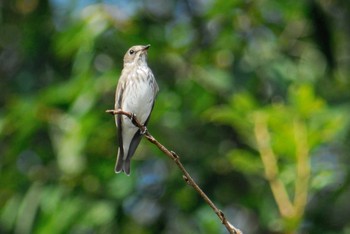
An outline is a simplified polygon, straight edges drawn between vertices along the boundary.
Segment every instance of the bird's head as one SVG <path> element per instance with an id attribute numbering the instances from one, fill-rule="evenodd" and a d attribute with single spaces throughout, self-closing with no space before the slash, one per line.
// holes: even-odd
<path id="1" fill-rule="evenodd" d="M 149 49 L 150 45 L 135 45 L 137 46 L 132 46 L 126 53 L 124 57 L 124 66 L 134 64 L 141 63 L 146 63 L 147 57 L 147 50 Z"/>

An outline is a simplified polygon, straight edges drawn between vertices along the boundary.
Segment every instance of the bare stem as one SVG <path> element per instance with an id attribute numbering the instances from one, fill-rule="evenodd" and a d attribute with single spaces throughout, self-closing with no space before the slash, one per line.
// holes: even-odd
<path id="1" fill-rule="evenodd" d="M 301 121 L 295 120 L 294 123 L 295 138 L 296 150 L 296 163 L 297 163 L 296 167 L 297 176 L 295 184 L 294 204 L 296 211 L 296 216 L 300 219 L 304 213 L 305 208 L 307 201 L 308 190 L 309 184 L 310 174 L 309 151 L 307 135 L 307 129 L 305 125 Z"/>
<path id="2" fill-rule="evenodd" d="M 108 110 L 105 112 L 115 115 L 119 114 L 127 116 L 132 120 L 133 124 L 139 128 L 143 132 L 145 132 L 144 136 L 152 143 L 156 145 L 159 149 L 175 162 L 175 163 L 182 172 L 183 173 L 183 177 L 187 184 L 193 187 L 197 192 L 204 200 L 213 210 L 219 218 L 224 226 L 225 226 L 229 233 L 234 234 L 243 234 L 240 230 L 232 225 L 226 218 L 223 212 L 216 207 L 216 206 L 197 184 L 187 171 L 181 162 L 179 156 L 173 151 L 168 150 L 166 147 L 159 142 L 152 136 L 144 125 L 140 123 L 136 116 L 129 112 L 124 111 L 120 109 L 116 110 Z"/>
<path id="3" fill-rule="evenodd" d="M 277 158 L 273 151 L 271 147 L 270 136 L 267 126 L 267 121 L 266 117 L 261 113 L 256 113 L 254 121 L 254 132 L 257 144 L 257 147 L 261 157 L 265 172 L 265 176 L 268 181 L 279 210 L 282 216 L 287 218 L 294 217 L 295 213 L 295 210 L 291 201 L 289 197 L 285 186 L 282 181 L 278 177 L 278 173 Z"/>

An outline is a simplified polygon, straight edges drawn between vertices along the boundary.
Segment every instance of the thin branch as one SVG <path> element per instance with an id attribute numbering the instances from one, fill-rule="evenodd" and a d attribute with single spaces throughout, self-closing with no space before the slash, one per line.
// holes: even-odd
<path id="1" fill-rule="evenodd" d="M 229 233 L 234 234 L 243 234 L 240 230 L 232 225 L 226 218 L 223 212 L 216 207 L 216 206 L 203 191 L 197 184 L 187 171 L 181 162 L 179 156 L 173 151 L 168 150 L 166 147 L 159 142 L 152 136 L 144 125 L 140 123 L 134 114 L 119 109 L 117 110 L 108 110 L 105 112 L 115 115 L 119 114 L 124 115 L 130 118 L 134 125 L 138 127 L 144 135 L 150 142 L 154 144 L 164 153 L 175 162 L 179 169 L 182 171 L 184 180 L 186 181 L 186 183 L 193 187 L 197 192 L 213 210 L 219 218 L 224 226 L 225 226 Z"/>

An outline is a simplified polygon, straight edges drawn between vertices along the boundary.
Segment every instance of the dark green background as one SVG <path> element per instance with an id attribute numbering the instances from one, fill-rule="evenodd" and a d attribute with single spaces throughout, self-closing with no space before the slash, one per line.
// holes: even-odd
<path id="1" fill-rule="evenodd" d="M 246 233 L 350 233 L 350 203 L 349 151 L 350 57 L 350 2 L 341 0 L 277 1 L 180 0 L 166 1 L 123 1 L 13 0 L 0 3 L 0 233 L 31 233 L 227 233 L 218 218 L 193 190 L 184 183 L 181 174 L 172 161 L 146 140 L 142 141 L 132 161 L 132 173 L 130 177 L 114 173 L 117 148 L 116 130 L 113 117 L 104 112 L 114 107 L 114 92 L 122 66 L 122 57 L 129 47 L 136 44 L 151 44 L 148 60 L 161 89 L 148 127 L 153 135 L 168 148 L 177 152 L 186 168 L 212 200 L 224 211 L 229 221 Z M 295 191 L 295 184 L 306 182 L 307 201 L 298 212 L 289 217 L 282 215 L 270 187 L 275 179 L 282 183 L 291 203 L 301 195 Z M 273 151 L 278 167 L 278 174 L 270 181 L 266 179 L 260 151 L 256 141 L 258 122 L 268 130 L 269 138 L 265 142 Z M 309 170 L 298 182 L 297 175 L 298 165 Z M 298 162 L 298 156 L 303 155 L 310 164 Z"/>

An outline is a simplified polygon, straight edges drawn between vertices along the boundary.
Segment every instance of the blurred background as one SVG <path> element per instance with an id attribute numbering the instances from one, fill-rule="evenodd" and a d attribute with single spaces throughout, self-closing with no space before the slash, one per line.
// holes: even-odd
<path id="1" fill-rule="evenodd" d="M 84 0 L 14 0 L 0 1 L 0 233 L 74 233 L 227 233 L 217 217 L 191 187 L 186 185 L 179 170 L 169 158 L 144 139 L 135 154 L 130 177 L 113 173 L 117 151 L 117 139 L 114 118 L 104 112 L 114 107 L 114 92 L 122 67 L 122 57 L 130 46 L 137 44 L 151 44 L 148 61 L 161 89 L 148 128 L 159 141 L 179 154 L 184 165 L 207 194 L 225 213 L 229 221 L 245 233 L 350 233 L 350 169 L 349 165 L 350 43 L 350 2 L 339 0 L 280 1 L 176 0 L 168 1 Z"/>

